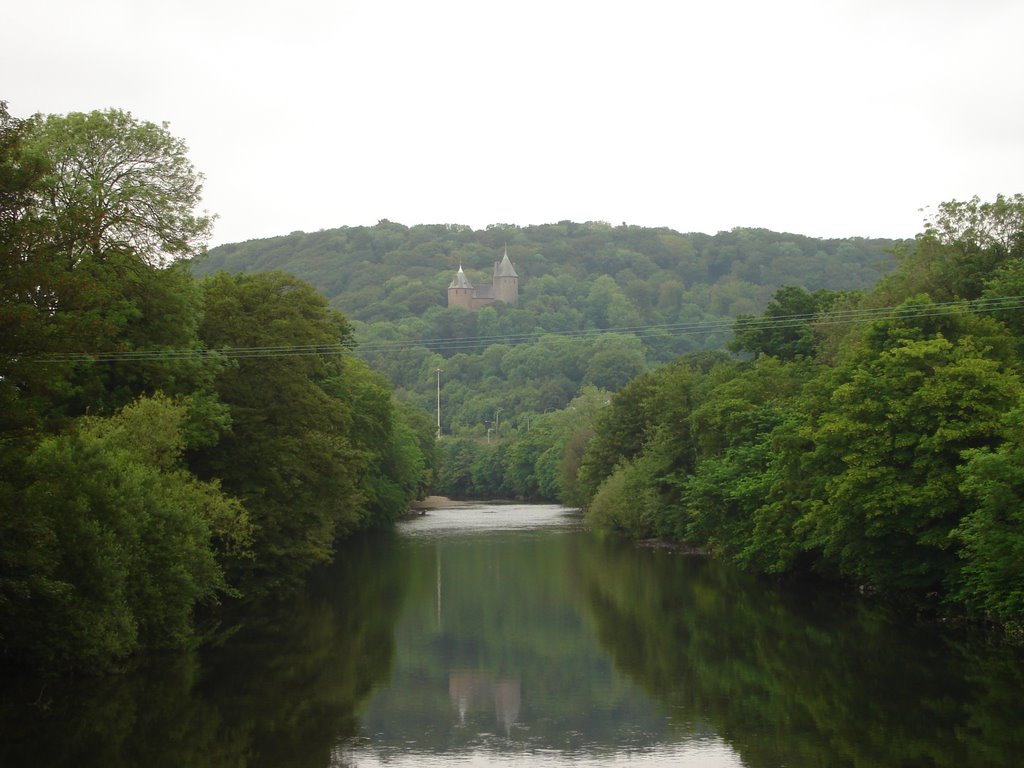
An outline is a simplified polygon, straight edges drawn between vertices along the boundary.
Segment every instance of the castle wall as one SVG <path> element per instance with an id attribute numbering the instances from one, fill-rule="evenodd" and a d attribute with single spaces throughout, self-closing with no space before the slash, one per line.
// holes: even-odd
<path id="1" fill-rule="evenodd" d="M 448 307 L 461 307 L 470 310 L 474 310 L 478 307 L 473 306 L 473 290 L 469 288 L 448 288 Z"/>
<path id="2" fill-rule="evenodd" d="M 516 306 L 518 302 L 518 279 L 515 277 L 495 277 L 493 280 L 493 288 L 494 298 L 512 306 Z"/>

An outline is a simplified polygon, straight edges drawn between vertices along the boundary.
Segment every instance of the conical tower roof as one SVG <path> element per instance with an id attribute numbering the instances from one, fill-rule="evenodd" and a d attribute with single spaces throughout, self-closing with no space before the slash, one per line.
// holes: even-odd
<path id="1" fill-rule="evenodd" d="M 507 245 L 504 250 L 504 254 L 502 259 L 496 266 L 494 275 L 497 277 L 518 277 L 510 260 L 507 253 Z"/>
<path id="2" fill-rule="evenodd" d="M 457 273 L 448 288 L 466 288 L 471 289 L 473 287 L 464 273 L 461 263 Z"/>

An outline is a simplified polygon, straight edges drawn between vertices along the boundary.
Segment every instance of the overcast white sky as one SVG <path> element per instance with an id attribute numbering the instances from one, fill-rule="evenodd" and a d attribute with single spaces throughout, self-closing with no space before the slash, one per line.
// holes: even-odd
<path id="1" fill-rule="evenodd" d="M 204 206 L 219 216 L 212 244 L 391 219 L 400 223 L 520 224 L 596 220 L 708 232 L 749 225 L 818 236 L 912 236 L 921 229 L 921 208 L 947 200 L 1024 191 L 1024 3 L 1019 0 L 619 0 L 518 0 L 509 4 L 478 0 L 163 0 L 38 0 L 5 4 L 0 25 L 0 95 L 15 116 L 119 107 L 142 119 L 164 122 L 189 145 L 194 165 L 206 176 Z"/>

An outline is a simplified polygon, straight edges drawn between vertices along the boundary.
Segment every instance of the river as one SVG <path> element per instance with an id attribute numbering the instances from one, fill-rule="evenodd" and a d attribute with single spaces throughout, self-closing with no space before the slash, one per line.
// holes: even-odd
<path id="1" fill-rule="evenodd" d="M 394 532 L 363 536 L 343 546 L 334 564 L 315 573 L 304 593 L 248 612 L 244 621 L 225 623 L 213 644 L 118 678 L 56 682 L 22 681 L 0 685 L 0 766 L 297 766 L 312 768 L 331 766 L 747 766 L 1014 766 L 1024 753 L 1024 653 L 968 630 L 918 626 L 867 601 L 817 585 L 775 585 L 701 557 L 594 537 L 572 510 L 537 505 L 478 505 L 433 512 L 400 524 Z"/>

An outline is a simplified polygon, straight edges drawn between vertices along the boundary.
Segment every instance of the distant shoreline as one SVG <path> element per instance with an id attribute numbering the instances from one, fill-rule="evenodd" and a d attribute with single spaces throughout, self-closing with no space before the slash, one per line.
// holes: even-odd
<path id="1" fill-rule="evenodd" d="M 427 496 L 425 498 L 411 502 L 409 507 L 410 511 L 419 512 L 430 510 L 467 506 L 469 502 L 453 500 L 447 497 L 441 496 Z"/>

